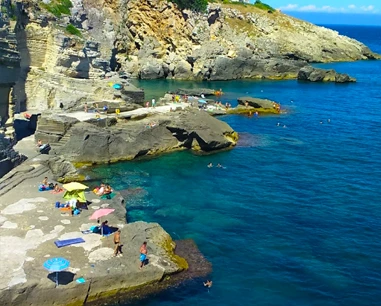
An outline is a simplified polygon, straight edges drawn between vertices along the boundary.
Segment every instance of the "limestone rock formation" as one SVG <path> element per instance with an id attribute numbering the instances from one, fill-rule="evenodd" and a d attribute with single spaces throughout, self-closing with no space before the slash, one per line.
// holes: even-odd
<path id="1" fill-rule="evenodd" d="M 212 96 L 216 95 L 216 91 L 214 89 L 202 88 L 192 88 L 188 89 L 180 88 L 179 89 L 172 91 L 168 92 L 171 94 L 183 95 L 194 96 L 201 96 L 202 94 L 205 96 Z"/>
<path id="2" fill-rule="evenodd" d="M 20 154 L 13 149 L 13 144 L 14 146 L 15 141 L 8 137 L 5 137 L 4 134 L 0 133 L 0 178 L 3 176 L 16 166 L 21 164 L 22 162 L 26 160 L 26 157 Z"/>
<path id="3" fill-rule="evenodd" d="M 24 30 L 20 32 L 20 42 L 24 36 L 31 55 L 29 66 L 44 70 L 48 73 L 57 73 L 61 75 L 79 78 L 93 78 L 105 76 L 109 73 L 118 70 L 126 72 L 128 76 L 150 79 L 164 78 L 206 80 L 222 80 L 244 78 L 268 78 L 273 79 L 296 78 L 299 70 L 308 63 L 317 62 L 346 61 L 381 58 L 359 42 L 341 35 L 335 31 L 314 25 L 291 17 L 277 11 L 271 14 L 254 6 L 229 3 L 209 3 L 207 13 L 197 13 L 187 10 L 180 11 L 172 2 L 164 0 L 82 0 L 72 1 L 71 15 L 57 18 L 36 2 L 23 1 L 27 19 Z M 77 28 L 82 37 L 65 34 L 65 26 L 69 23 Z"/>
<path id="4" fill-rule="evenodd" d="M 350 38 L 340 35 L 335 31 L 314 25 L 291 17 L 279 12 L 269 13 L 254 6 L 218 3 L 210 3 L 206 14 L 195 13 L 188 10 L 179 11 L 173 3 L 161 0 L 132 0 L 127 2 L 122 0 L 110 1 L 96 1 L 111 8 L 114 17 L 118 22 L 115 45 L 117 50 L 116 58 L 121 67 L 134 76 L 142 78 L 158 78 L 162 77 L 180 79 L 213 80 L 221 80 L 243 78 L 269 78 L 273 79 L 296 78 L 300 68 L 312 62 L 345 61 L 380 58 L 364 45 Z"/>
<path id="5" fill-rule="evenodd" d="M 56 153 L 65 156 L 69 161 L 80 163 L 97 163 L 114 162 L 120 160 L 128 160 L 147 155 L 154 155 L 174 150 L 189 149 L 204 152 L 209 152 L 234 146 L 238 138 L 237 133 L 232 130 L 229 125 L 212 117 L 204 112 L 191 109 L 187 110 L 153 115 L 141 120 L 132 120 L 124 121 L 121 117 L 117 122 L 108 120 L 106 129 L 100 121 L 77 122 L 63 115 L 56 115 L 42 114 L 36 133 L 40 139 L 49 139 L 52 149 L 56 148 Z M 48 131 L 55 131 L 50 135 Z M 58 147 L 53 143 L 57 142 Z"/>
<path id="6" fill-rule="evenodd" d="M 308 67 L 304 67 L 299 71 L 298 76 L 298 80 L 316 82 L 332 82 L 341 83 L 356 82 L 356 79 L 351 77 L 347 74 L 338 73 L 335 71 L 331 69 L 330 70 L 311 67 L 312 66 L 306 66 Z"/>
<path id="7" fill-rule="evenodd" d="M 254 108 L 259 108 L 270 109 L 277 108 L 275 107 L 279 104 L 274 101 L 268 100 L 269 99 L 264 99 L 249 97 L 241 97 L 237 99 L 239 105 L 246 105 L 246 103 L 250 106 Z"/>

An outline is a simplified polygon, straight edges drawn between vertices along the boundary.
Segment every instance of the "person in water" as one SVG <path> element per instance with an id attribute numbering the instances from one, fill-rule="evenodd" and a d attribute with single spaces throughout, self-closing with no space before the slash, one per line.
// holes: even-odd
<path id="1" fill-rule="evenodd" d="M 218 168 L 222 168 L 222 166 L 219 162 L 217 165 Z"/>
<path id="2" fill-rule="evenodd" d="M 212 286 L 212 284 L 213 282 L 209 280 L 208 280 L 202 284 L 204 285 L 204 286 L 208 288 L 211 288 Z"/>
<path id="3" fill-rule="evenodd" d="M 213 166 L 212 162 L 211 164 L 210 162 L 207 167 L 210 168 L 214 167 Z"/>

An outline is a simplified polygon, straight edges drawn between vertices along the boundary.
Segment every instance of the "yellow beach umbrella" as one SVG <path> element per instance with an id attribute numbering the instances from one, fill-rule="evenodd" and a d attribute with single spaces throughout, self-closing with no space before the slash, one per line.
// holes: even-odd
<path id="1" fill-rule="evenodd" d="M 78 190 L 83 190 L 89 188 L 89 187 L 78 182 L 70 182 L 72 183 L 63 184 L 63 188 L 64 188 L 69 191 Z"/>

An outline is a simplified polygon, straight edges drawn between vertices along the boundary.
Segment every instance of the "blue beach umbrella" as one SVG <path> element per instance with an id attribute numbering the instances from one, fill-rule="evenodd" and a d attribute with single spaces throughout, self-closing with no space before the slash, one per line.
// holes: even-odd
<path id="1" fill-rule="evenodd" d="M 52 258 L 47 260 L 42 266 L 50 272 L 56 272 L 56 286 L 58 286 L 58 272 L 66 270 L 69 267 L 70 263 L 71 262 L 66 259 L 61 257 L 56 257 L 58 258 Z"/>

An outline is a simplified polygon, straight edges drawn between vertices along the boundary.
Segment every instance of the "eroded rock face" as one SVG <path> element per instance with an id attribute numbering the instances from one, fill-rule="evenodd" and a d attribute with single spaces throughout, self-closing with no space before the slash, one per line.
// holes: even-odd
<path id="1" fill-rule="evenodd" d="M 25 0 L 24 4 L 29 17 L 29 23 L 25 28 L 28 47 L 32 51 L 31 66 L 37 66 L 73 77 L 93 77 L 106 75 L 109 70 L 122 69 L 130 75 L 144 79 L 171 78 L 177 79 L 218 80 L 245 78 L 268 78 L 275 79 L 296 78 L 300 68 L 310 62 L 346 61 L 379 58 L 364 45 L 337 32 L 296 19 L 279 12 L 270 13 L 255 7 L 230 4 L 210 3 L 206 15 L 186 10 L 181 11 L 172 2 L 161 0 L 76 0 L 69 16 L 56 20 L 48 13 L 43 11 L 49 18 L 41 19 L 39 12 Z M 66 26 L 69 21 L 80 30 L 84 39 L 72 37 L 52 24 Z M 39 41 L 42 55 L 38 55 L 35 51 Z M 82 48 L 88 49 L 87 55 L 83 52 Z M 48 27 L 43 21 L 48 19 Z M 87 41 L 84 45 L 81 40 Z M 64 35 L 58 35 L 57 31 Z"/>
<path id="2" fill-rule="evenodd" d="M 15 151 L 13 148 L 14 142 L 16 141 L 4 136 L 4 134 L 0 133 L 0 178 L 2 177 L 12 169 L 17 166 L 21 164 L 22 162 L 26 160 L 26 156 L 24 156 Z"/>
<path id="3" fill-rule="evenodd" d="M 206 113 L 191 109 L 187 110 L 154 115 L 138 121 L 131 120 L 125 121 L 120 119 L 117 123 L 105 128 L 98 121 L 76 122 L 61 136 L 64 129 L 63 121 L 71 119 L 63 116 L 42 115 L 41 122 L 51 122 L 47 124 L 38 125 L 37 135 L 41 135 L 46 128 L 56 122 L 58 134 L 62 139 L 58 142 L 59 146 L 56 153 L 64 156 L 72 162 L 87 163 L 95 163 L 114 162 L 120 160 L 128 160 L 147 155 L 154 155 L 175 150 L 190 149 L 197 151 L 206 152 L 228 148 L 234 146 L 238 138 L 237 133 L 227 124 L 212 117 Z M 55 147 L 51 140 L 51 146 Z M 72 124 L 68 122 L 66 126 Z"/>
<path id="4" fill-rule="evenodd" d="M 330 82 L 341 83 L 356 82 L 356 79 L 351 77 L 347 74 L 338 73 L 334 70 L 330 69 L 330 70 L 311 67 L 307 66 L 308 67 L 304 67 L 299 71 L 298 76 L 298 80 L 304 81 L 317 82 Z"/>
<path id="5" fill-rule="evenodd" d="M 270 14 L 263 10 L 248 6 L 244 7 L 232 4 L 209 4 L 207 14 L 197 14 L 188 10 L 179 12 L 174 4 L 159 0 L 131 0 L 125 7 L 123 0 L 103 1 L 106 6 L 112 7 L 116 19 L 121 20 L 116 38 L 117 58 L 123 68 L 132 75 L 143 78 L 158 78 L 162 77 L 180 79 L 221 80 L 243 78 L 296 78 L 300 68 L 310 62 L 346 61 L 378 58 L 366 46 L 352 39 L 340 35 L 335 31 L 314 25 L 288 16 L 280 12 Z"/>
<path id="6" fill-rule="evenodd" d="M 269 99 L 264 99 L 249 97 L 241 97 L 237 99 L 237 100 L 239 104 L 245 106 L 246 104 L 254 108 L 258 108 L 271 109 L 276 108 L 277 104 L 278 105 L 275 101 L 267 100 Z"/>

